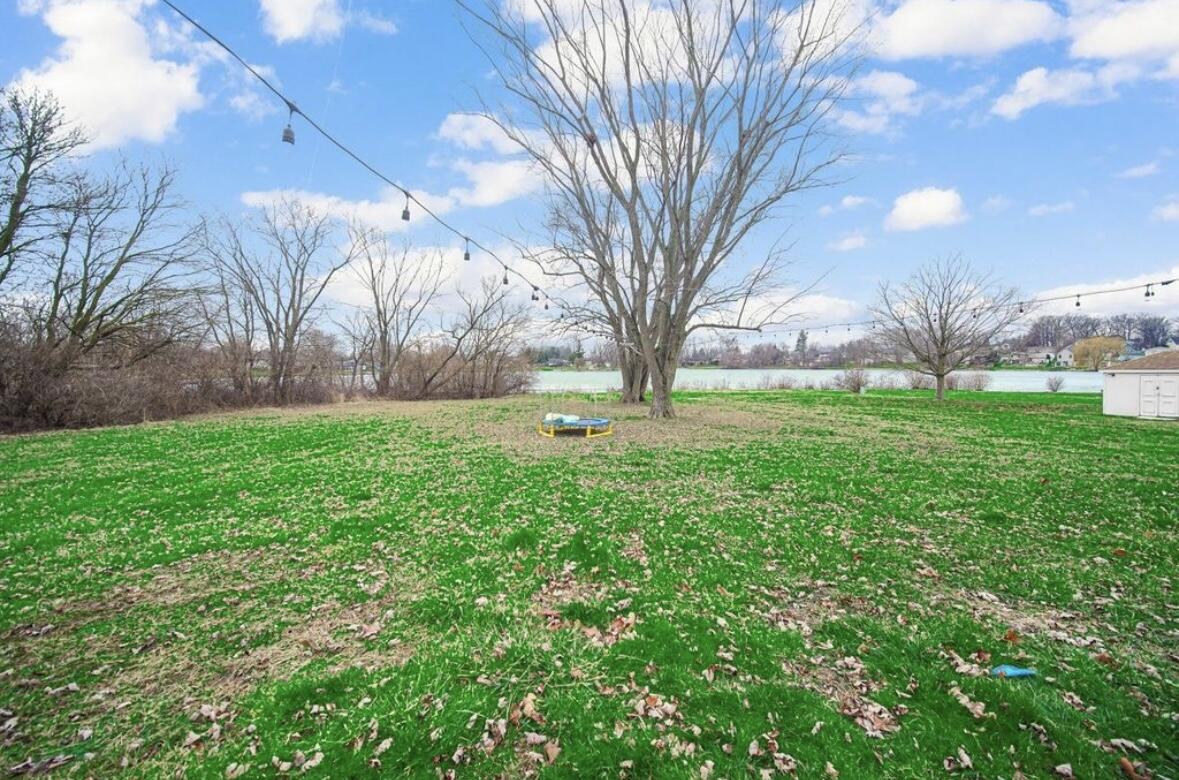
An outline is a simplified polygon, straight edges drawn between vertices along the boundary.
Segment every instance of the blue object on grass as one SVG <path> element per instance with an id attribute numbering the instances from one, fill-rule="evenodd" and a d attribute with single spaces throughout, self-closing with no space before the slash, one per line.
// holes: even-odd
<path id="1" fill-rule="evenodd" d="M 538 432 L 545 436 L 554 437 L 559 433 L 566 432 L 583 433 L 587 438 L 612 435 L 613 431 L 612 422 L 605 418 L 582 418 L 571 415 L 548 414 L 538 425 Z"/>
<path id="2" fill-rule="evenodd" d="M 576 429 L 595 428 L 604 428 L 610 424 L 610 420 L 605 418 L 579 418 L 575 420 L 559 420 L 555 422 L 556 426 L 560 428 L 572 428 Z"/>
<path id="3" fill-rule="evenodd" d="M 1020 667 L 1008 664 L 1005 664 L 994 667 L 991 671 L 992 676 L 1003 678 L 1020 678 L 1037 676 L 1036 670 L 1034 669 Z"/>

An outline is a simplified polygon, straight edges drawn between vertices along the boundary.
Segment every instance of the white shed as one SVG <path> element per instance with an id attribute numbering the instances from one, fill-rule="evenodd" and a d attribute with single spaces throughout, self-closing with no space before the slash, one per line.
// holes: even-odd
<path id="1" fill-rule="evenodd" d="M 1179 348 L 1116 364 L 1104 370 L 1103 412 L 1108 415 L 1129 416 L 1134 417 L 1179 419 Z"/>

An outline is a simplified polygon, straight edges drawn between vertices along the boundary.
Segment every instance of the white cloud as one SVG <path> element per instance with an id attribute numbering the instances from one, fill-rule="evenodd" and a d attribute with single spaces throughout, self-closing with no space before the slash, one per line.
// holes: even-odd
<path id="1" fill-rule="evenodd" d="M 1006 210 L 1012 206 L 1013 202 L 1007 197 L 1000 195 L 996 195 L 987 198 L 982 205 L 982 209 L 989 213 L 998 213 Z"/>
<path id="2" fill-rule="evenodd" d="M 224 62 L 229 69 L 226 71 L 231 88 L 234 92 L 229 99 L 230 106 L 251 121 L 255 122 L 280 111 L 279 105 L 272 95 L 262 92 L 255 81 L 236 66 L 236 63 Z M 281 88 L 281 83 L 276 72 L 272 67 L 251 62 L 252 67 L 272 83 Z M 215 57 L 221 61 L 225 61 L 223 57 Z M 219 49 L 215 54 L 221 54 Z"/>
<path id="3" fill-rule="evenodd" d="M 867 241 L 866 237 L 859 233 L 853 233 L 827 244 L 826 248 L 831 251 L 843 252 L 852 251 L 863 248 L 867 245 Z"/>
<path id="4" fill-rule="evenodd" d="M 1080 69 L 1049 70 L 1043 67 L 1037 67 L 1022 74 L 1010 92 L 999 97 L 992 106 L 991 112 L 1010 120 L 1018 118 L 1024 111 L 1042 104 L 1081 105 L 1101 102 L 1117 97 L 1116 87 L 1120 84 L 1134 80 L 1142 74 L 1136 66 L 1114 63 L 1103 67 L 1094 72 Z"/>
<path id="5" fill-rule="evenodd" d="M 843 109 L 836 113 L 836 118 L 845 127 L 854 131 L 875 133 L 884 132 L 891 128 L 892 117 L 896 115 L 916 115 L 921 113 L 923 102 L 919 95 L 919 86 L 917 82 L 898 72 L 875 70 L 863 76 L 852 80 L 848 86 L 847 93 L 849 97 L 862 99 L 863 109 L 856 111 Z"/>
<path id="6" fill-rule="evenodd" d="M 886 114 L 875 114 L 846 110 L 839 110 L 832 113 L 841 126 L 851 131 L 860 133 L 879 134 L 889 131 L 892 127 L 890 117 Z"/>
<path id="7" fill-rule="evenodd" d="M 948 226 L 964 222 L 968 217 L 964 209 L 963 201 L 956 189 L 948 188 L 925 187 L 908 192 L 897 197 L 889 214 L 885 220 L 885 229 L 892 231 L 911 231 L 934 227 Z"/>
<path id="8" fill-rule="evenodd" d="M 447 195 L 465 206 L 482 207 L 495 206 L 536 191 L 543 185 L 543 180 L 529 160 L 511 160 L 474 162 L 466 160 L 457 160 L 450 165 L 453 169 L 462 173 L 470 180 L 472 187 L 451 189 Z"/>
<path id="9" fill-rule="evenodd" d="M 509 138 L 500 127 L 486 117 L 477 114 L 451 113 L 444 119 L 437 132 L 438 137 L 456 144 L 462 148 L 474 150 L 490 149 L 501 154 L 512 154 L 522 151 L 519 145 Z"/>
<path id="10" fill-rule="evenodd" d="M 1131 167 L 1124 170 L 1117 174 L 1117 178 L 1141 178 L 1151 176 L 1160 172 L 1160 164 L 1156 161 L 1152 161 L 1147 163 Z"/>
<path id="11" fill-rule="evenodd" d="M 361 11 L 353 14 L 353 21 L 369 32 L 382 35 L 395 35 L 398 31 L 398 27 L 393 21 L 368 11 Z"/>
<path id="12" fill-rule="evenodd" d="M 205 103 L 198 87 L 199 66 L 194 62 L 180 63 L 158 57 L 160 49 L 169 46 L 172 30 L 157 24 L 150 35 L 140 18 L 148 0 L 59 0 L 55 2 L 25 3 L 21 7 L 22 12 L 41 13 L 44 22 L 54 34 L 63 39 L 56 52 L 33 69 L 22 70 L 13 81 L 21 87 L 49 90 L 62 102 L 69 117 L 84 127 L 92 140 L 92 148 L 114 147 L 132 140 L 160 142 L 173 132 L 181 114 L 199 109 Z"/>
<path id="13" fill-rule="evenodd" d="M 471 185 L 466 187 L 452 187 L 443 196 L 422 191 L 412 191 L 413 196 L 441 217 L 459 207 L 492 207 L 533 192 L 542 184 L 541 179 L 532 172 L 528 161 L 516 160 L 477 162 L 457 159 L 450 167 L 464 175 Z M 240 200 L 247 206 L 262 207 L 283 198 L 297 199 L 320 211 L 345 220 L 354 219 L 366 225 L 388 232 L 403 232 L 422 224 L 425 219 L 417 205 L 410 203 L 411 221 L 402 220 L 402 212 L 406 205 L 403 193 L 397 188 L 385 186 L 376 198 L 352 200 L 325 193 L 294 189 L 283 189 L 243 192 Z"/>
<path id="14" fill-rule="evenodd" d="M 841 343 L 850 338 L 846 329 L 828 329 L 826 333 L 822 327 L 815 328 L 810 325 L 826 323 L 851 321 L 864 317 L 864 308 L 860 303 L 847 299 L 819 293 L 803 295 L 791 307 L 792 311 L 798 312 L 798 319 L 787 327 L 796 333 L 800 329 L 808 330 L 808 343 Z"/>
<path id="15" fill-rule="evenodd" d="M 1121 2 L 1095 3 L 1074 14 L 1070 27 L 1073 38 L 1070 50 L 1072 57 L 1089 59 L 1155 61 L 1170 60 L 1179 55 L 1179 0 L 1130 0 Z"/>
<path id="16" fill-rule="evenodd" d="M 992 112 L 1012 120 L 1029 108 L 1046 103 L 1065 105 L 1091 104 L 1116 98 L 1118 86 L 1145 78 L 1179 79 L 1179 0 L 1121 0 L 1117 3 L 1097 0 L 1073 0 L 1069 4 L 1071 13 L 1067 21 L 1067 33 L 1071 39 L 1069 54 L 1073 59 L 1103 62 L 1105 64 L 1079 64 L 1074 67 L 1051 70 L 1041 67 L 1030 70 L 1020 76 L 1011 92 L 999 98 L 992 107 Z"/>
<path id="17" fill-rule="evenodd" d="M 260 0 L 264 29 L 280 44 L 300 40 L 324 41 L 334 39 L 343 30 L 345 19 L 337 0 Z"/>
<path id="18" fill-rule="evenodd" d="M 1031 216 L 1036 217 L 1070 212 L 1074 210 L 1076 204 L 1072 201 L 1064 201 L 1064 202 L 1045 204 L 1038 204 L 1029 208 L 1027 213 Z"/>
<path id="19" fill-rule="evenodd" d="M 387 186 L 382 188 L 377 199 L 351 200 L 328 194 L 294 189 L 282 189 L 244 192 L 241 196 L 242 203 L 251 207 L 264 207 L 284 198 L 295 199 L 321 212 L 346 220 L 355 219 L 365 225 L 388 232 L 403 232 L 424 222 L 425 218 L 414 205 L 410 204 L 411 220 L 407 222 L 400 217 L 406 200 L 400 190 Z M 448 213 L 457 205 L 452 198 L 414 191 L 413 195 L 440 216 Z"/>
<path id="20" fill-rule="evenodd" d="M 372 12 L 363 10 L 346 13 L 341 10 L 339 0 L 259 0 L 264 30 L 280 44 L 303 40 L 320 43 L 338 38 L 346 26 L 355 25 L 375 34 L 384 35 L 394 35 L 399 31 L 395 22 Z"/>
<path id="21" fill-rule="evenodd" d="M 833 213 L 838 209 L 847 210 L 852 210 L 864 205 L 877 203 L 874 199 L 866 196 L 854 195 L 849 194 L 842 197 L 839 202 L 838 206 L 828 205 L 821 206 L 818 212 L 821 216 L 828 216 Z"/>
<path id="22" fill-rule="evenodd" d="M 990 56 L 1029 43 L 1054 39 L 1063 32 L 1063 21 L 1048 3 L 1034 0 L 905 0 L 893 12 L 879 16 L 871 33 L 876 52 L 882 59 L 891 60 L 925 57 Z"/>
<path id="23" fill-rule="evenodd" d="M 1154 209 L 1151 216 L 1156 220 L 1170 222 L 1179 222 L 1179 197 L 1174 197 Z"/>
<path id="24" fill-rule="evenodd" d="M 1038 291 L 1034 297 L 1040 299 L 1065 296 L 1064 300 L 1043 304 L 1037 308 L 1037 314 L 1053 314 L 1082 313 L 1094 315 L 1105 315 L 1147 311 L 1151 313 L 1174 316 L 1179 314 L 1179 282 L 1163 287 L 1154 287 L 1157 297 L 1147 300 L 1142 285 L 1164 279 L 1179 278 L 1179 263 L 1157 271 L 1134 276 L 1103 280 L 1087 284 L 1075 284 Z M 1088 296 L 1087 294 L 1103 290 L 1123 287 L 1134 288 L 1121 292 Z M 1082 307 L 1077 309 L 1073 295 L 1082 294 Z"/>

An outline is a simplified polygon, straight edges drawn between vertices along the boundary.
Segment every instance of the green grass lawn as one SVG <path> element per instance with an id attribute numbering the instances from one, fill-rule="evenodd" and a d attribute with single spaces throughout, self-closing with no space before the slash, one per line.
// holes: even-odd
<path id="1" fill-rule="evenodd" d="M 962 393 L 939 405 L 921 393 L 846 394 L 803 392 L 682 393 L 677 420 L 653 423 L 638 412 L 573 397 L 423 404 L 377 404 L 250 414 L 0 440 L 0 770 L 94 777 L 437 776 L 478 777 L 1060 777 L 1119 777 L 1179 777 L 1177 723 L 1179 425 L 1102 417 L 1097 396 Z M 614 415 L 619 433 L 611 439 L 546 439 L 535 434 L 535 420 L 545 409 Z M 1038 669 L 1034 679 L 995 679 L 984 673 L 1000 662 Z"/>

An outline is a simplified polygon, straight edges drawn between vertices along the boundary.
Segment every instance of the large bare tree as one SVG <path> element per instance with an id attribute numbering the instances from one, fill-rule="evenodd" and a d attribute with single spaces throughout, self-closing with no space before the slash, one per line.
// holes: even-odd
<path id="1" fill-rule="evenodd" d="M 270 395 L 274 403 L 287 403 L 292 400 L 300 347 L 319 310 L 319 303 L 325 289 L 335 274 L 354 259 L 362 242 L 357 240 L 356 229 L 349 228 L 347 238 L 336 219 L 297 200 L 284 198 L 263 208 L 244 231 L 229 221 L 223 223 L 218 235 L 210 240 L 207 251 L 214 267 L 214 275 L 228 289 L 228 298 L 246 306 L 265 342 Z"/>
<path id="2" fill-rule="evenodd" d="M 195 324 L 191 289 L 192 263 L 197 247 L 198 227 L 184 224 L 184 204 L 174 196 L 174 171 L 124 167 L 109 177 L 77 174 L 62 189 L 53 220 L 54 243 L 46 242 L 37 249 L 39 270 L 31 279 L 20 304 L 28 314 L 30 338 L 53 371 L 60 373 L 84 365 L 114 369 L 138 362 L 192 334 Z"/>
<path id="3" fill-rule="evenodd" d="M 373 390 L 379 397 L 389 397 L 392 393 L 396 369 L 408 345 L 418 336 L 425 321 L 425 315 L 439 294 L 443 279 L 444 258 L 440 252 L 413 252 L 408 244 L 394 250 L 383 235 L 369 231 L 361 235 L 358 244 L 358 257 L 351 268 L 369 299 L 363 310 L 363 326 L 367 332 L 359 341 L 366 343 L 368 362 L 373 381 Z M 351 331 L 358 331 L 354 322 Z"/>
<path id="4" fill-rule="evenodd" d="M 47 93 L 9 89 L 0 91 L 0 289 L 4 288 L 22 258 L 27 256 L 36 244 L 52 234 L 49 228 L 56 220 L 57 213 L 73 201 L 69 188 L 62 188 L 62 162 L 82 148 L 86 139 L 80 131 L 69 124 L 59 103 Z"/>
<path id="5" fill-rule="evenodd" d="M 256 370 L 260 348 L 259 340 L 260 324 L 254 298 L 242 285 L 232 263 L 228 262 L 213 262 L 208 264 L 209 279 L 199 291 L 198 298 L 205 322 L 207 339 L 211 340 L 217 356 L 220 369 L 228 379 L 235 394 L 247 405 L 258 402 L 260 385 Z M 214 250 L 213 255 L 225 260 L 233 241 Z M 206 247 L 215 247 L 214 240 L 206 230 L 204 238 Z"/>
<path id="6" fill-rule="evenodd" d="M 944 400 L 946 376 L 989 348 L 999 336 L 1021 317 L 1026 305 L 1021 306 L 1015 289 L 1000 285 L 990 274 L 976 271 L 960 254 L 934 260 L 901 284 L 884 283 L 880 287 L 873 313 L 879 324 L 879 337 L 885 345 L 911 353 L 918 366 L 917 370 L 936 379 L 936 399 Z"/>
<path id="7" fill-rule="evenodd" d="M 485 106 L 484 114 L 526 152 L 546 181 L 556 237 L 545 270 L 584 289 L 586 303 L 567 306 L 572 324 L 587 323 L 642 359 L 652 388 L 652 417 L 673 416 L 671 392 L 681 351 L 690 333 L 702 329 L 754 330 L 782 320 L 792 297 L 783 294 L 784 253 L 770 250 L 747 273 L 727 274 L 724 267 L 792 194 L 824 183 L 824 173 L 840 158 L 825 130 L 855 62 L 838 3 L 801 2 L 788 11 L 772 0 L 672 0 L 660 4 L 615 0 L 526 0 L 516 3 L 458 1 L 492 35 L 485 52 L 510 98 L 500 107 Z"/>

